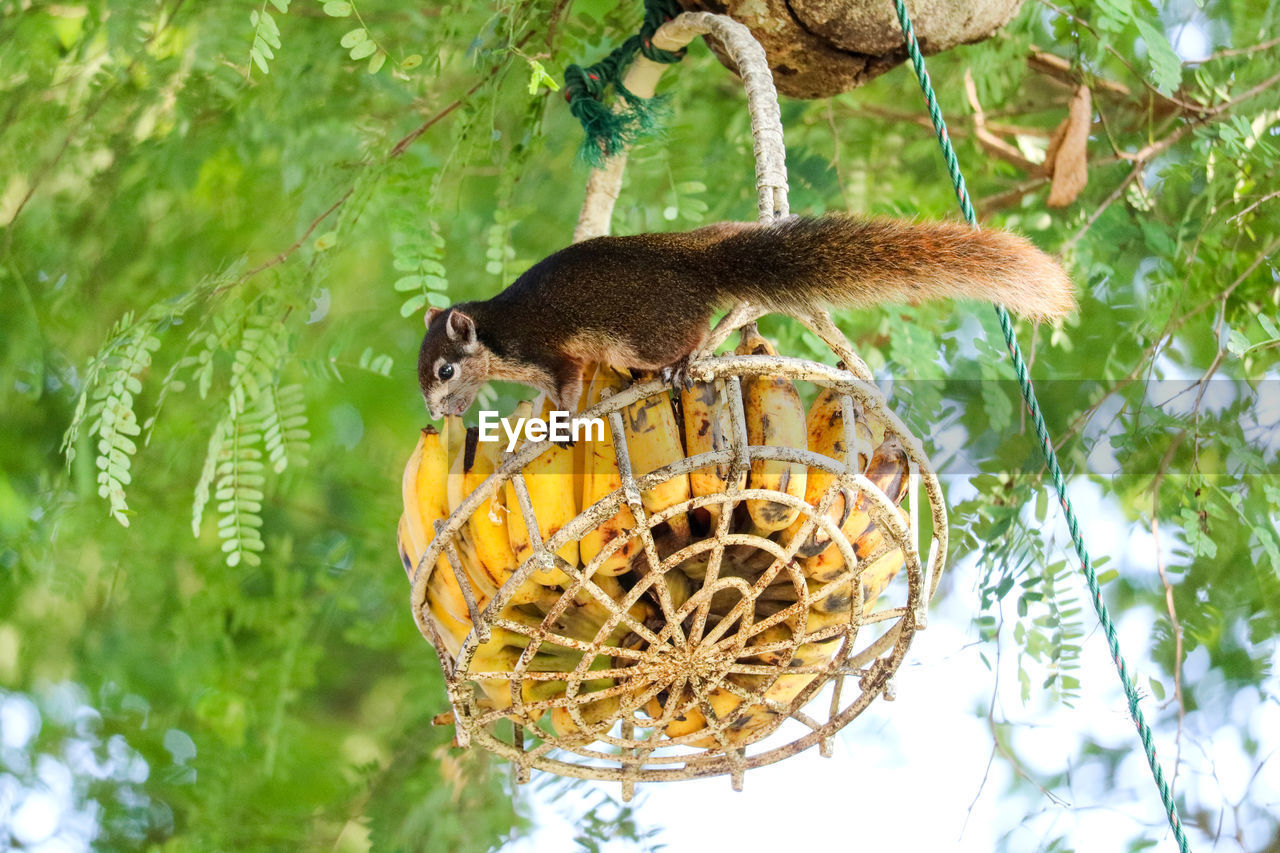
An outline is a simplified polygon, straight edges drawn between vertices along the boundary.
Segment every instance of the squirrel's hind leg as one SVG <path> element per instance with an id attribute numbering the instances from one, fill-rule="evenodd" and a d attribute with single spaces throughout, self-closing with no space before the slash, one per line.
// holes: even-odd
<path id="1" fill-rule="evenodd" d="M 663 382 L 667 383 L 677 390 L 682 386 L 687 390 L 691 390 L 695 382 L 688 372 L 692 357 L 692 352 L 683 356 L 675 362 L 660 369 L 659 375 Z"/>
<path id="2" fill-rule="evenodd" d="M 584 368 L 580 362 L 569 360 L 558 370 L 555 377 L 557 402 L 560 409 L 569 412 L 577 412 L 583 389 L 583 380 Z"/>

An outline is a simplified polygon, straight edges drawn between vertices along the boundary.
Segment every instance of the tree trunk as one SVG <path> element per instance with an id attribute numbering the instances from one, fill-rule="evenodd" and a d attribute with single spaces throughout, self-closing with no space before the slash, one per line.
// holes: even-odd
<path id="1" fill-rule="evenodd" d="M 747 25 L 766 51 L 778 91 L 789 96 L 808 99 L 828 97 L 863 84 L 907 59 L 902 33 L 891 2 L 885 0 L 679 0 L 686 10 L 710 11 L 728 15 Z M 924 54 L 934 54 L 955 46 L 987 39 L 1016 13 L 1023 0 L 913 0 L 908 7 Z M 736 70 L 714 39 L 707 40 L 725 67 Z"/>

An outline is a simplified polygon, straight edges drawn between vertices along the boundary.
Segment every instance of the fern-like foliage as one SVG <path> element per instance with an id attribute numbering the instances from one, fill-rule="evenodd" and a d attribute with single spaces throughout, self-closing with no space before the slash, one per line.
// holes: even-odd
<path id="1" fill-rule="evenodd" d="M 395 290 L 411 294 L 400 307 L 401 316 L 407 317 L 423 309 L 428 303 L 437 307 L 445 307 L 450 303 L 447 294 L 448 282 L 443 262 L 445 243 L 436 221 L 428 221 L 424 229 L 419 222 L 395 233 L 399 240 L 394 250 L 394 268 L 404 274 L 394 284 Z"/>
<path id="2" fill-rule="evenodd" d="M 231 388 L 228 400 L 230 414 L 234 420 L 245 414 L 250 404 L 258 399 L 275 382 L 281 356 L 282 344 L 282 328 L 277 322 L 270 304 L 264 303 L 248 316 L 242 329 L 239 345 L 235 350 L 231 373 Z"/>
<path id="3" fill-rule="evenodd" d="M 275 57 L 274 51 L 280 49 L 282 44 L 278 26 L 267 8 L 265 1 L 261 10 L 255 10 L 250 13 L 250 23 L 254 27 L 250 52 L 251 62 L 265 74 L 269 73 L 269 61 Z M 290 0 L 268 0 L 281 14 L 287 13 Z M 245 74 L 251 73 L 252 65 Z"/>
<path id="4" fill-rule="evenodd" d="M 276 472 L 283 471 L 290 462 L 301 462 L 308 437 L 302 388 L 297 385 L 280 386 L 280 374 L 288 327 L 280 321 L 281 307 L 267 297 L 244 305 L 235 320 L 216 323 L 202 337 L 202 352 L 195 358 L 198 386 L 206 393 L 213 380 L 215 352 L 226 347 L 233 354 L 226 410 L 210 440 L 201 477 L 197 485 L 193 506 L 193 531 L 198 535 L 206 504 L 212 499 L 219 515 L 218 533 L 228 566 L 257 565 L 264 546 L 261 534 L 267 458 Z"/>
<path id="5" fill-rule="evenodd" d="M 310 436 L 307 426 L 304 396 L 302 386 L 297 384 L 283 385 L 273 385 L 261 395 L 263 443 L 273 470 L 281 474 L 291 463 L 295 466 L 305 464 L 305 454 Z"/>
<path id="6" fill-rule="evenodd" d="M 209 439 L 204 465 L 196 486 L 193 503 L 192 524 L 193 537 L 199 537 L 205 509 L 211 497 L 211 490 L 231 424 L 230 415 L 224 415 L 217 423 Z"/>
<path id="7" fill-rule="evenodd" d="M 260 554 L 265 548 L 261 534 L 263 520 L 261 515 L 266 481 L 261 445 L 263 412 L 261 406 L 257 406 L 237 417 L 221 450 L 215 472 L 216 484 L 213 497 L 219 514 L 218 531 L 228 567 L 234 567 L 243 562 L 252 566 L 260 565 Z"/>
<path id="8" fill-rule="evenodd" d="M 132 314 L 126 314 L 113 329 L 110 342 L 90 369 L 89 378 L 79 399 L 72 425 L 64 436 L 63 447 L 69 462 L 74 458 L 80 423 L 88 420 L 90 434 L 96 437 L 98 495 L 108 501 L 110 514 L 123 526 L 129 526 L 128 509 L 125 489 L 132 482 L 131 461 L 137 450 L 136 437 L 142 433 L 135 409 L 136 396 L 143 390 L 139 375 L 150 366 L 153 354 L 161 345 L 148 323 L 134 324 Z"/>

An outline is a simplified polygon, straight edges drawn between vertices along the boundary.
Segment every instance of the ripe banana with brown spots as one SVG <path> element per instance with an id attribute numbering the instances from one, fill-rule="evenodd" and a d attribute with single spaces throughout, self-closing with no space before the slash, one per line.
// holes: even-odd
<path id="1" fill-rule="evenodd" d="M 630 509 L 624 501 L 613 516 L 585 534 L 580 541 L 580 556 L 584 567 L 599 554 L 604 547 L 620 537 L 626 539 L 622 545 L 601 563 L 598 572 L 607 575 L 618 575 L 628 570 L 631 560 L 642 549 L 642 542 L 636 534 L 636 522 Z M 622 482 L 612 438 L 612 427 L 606 419 L 603 440 L 587 442 L 583 491 L 581 506 L 584 510 L 622 487 Z M 605 390 L 619 391 L 627 386 L 629 378 L 605 365 L 599 365 L 593 378 L 588 406 L 599 402 Z"/>
<path id="2" fill-rule="evenodd" d="M 903 501 L 908 483 L 908 456 L 900 441 L 893 435 L 878 446 L 867 465 L 864 473 L 868 480 L 895 504 Z M 874 527 L 869 512 L 869 498 L 859 493 L 840 530 L 855 548 L 855 555 L 862 558 L 871 552 L 867 545 L 875 544 L 873 539 L 863 539 Z M 805 576 L 811 580 L 823 583 L 833 580 L 847 571 L 838 546 L 831 544 L 819 554 L 800 560 Z M 857 544 L 862 540 L 864 549 L 861 554 L 857 554 Z"/>
<path id="3" fill-rule="evenodd" d="M 633 475 L 636 479 L 685 458 L 680 432 L 670 398 L 666 393 L 659 393 L 640 400 L 626 407 L 621 414 Z M 689 475 L 681 472 L 641 492 L 641 501 L 647 513 L 655 514 L 689 500 L 691 496 Z M 690 532 L 688 517 L 685 512 L 678 512 L 666 521 L 677 548 L 689 542 Z"/>
<path id="4" fill-rule="evenodd" d="M 691 457 L 704 453 L 724 450 L 729 447 L 731 426 L 723 380 L 711 382 L 695 382 L 691 388 L 682 388 L 680 394 L 686 456 Z M 689 475 L 691 494 L 696 497 L 723 494 L 730 486 L 731 462 L 726 462 L 697 469 Z M 695 516 L 704 519 L 706 528 L 711 531 L 716 530 L 723 504 L 711 503 L 693 511 Z M 746 487 L 746 471 L 738 479 L 738 488 Z"/>
<path id="5" fill-rule="evenodd" d="M 828 387 L 820 394 L 811 407 L 806 422 L 807 442 L 809 450 L 843 463 L 848 459 L 841 395 Z M 807 475 L 805 494 L 806 503 L 816 507 L 832 483 L 837 478 L 837 474 L 818 468 L 810 468 Z M 827 517 L 835 527 L 842 527 L 851 512 L 853 503 L 848 489 L 841 489 L 833 498 L 828 508 Z M 801 558 L 813 557 L 822 553 L 831 542 L 831 537 L 816 525 L 804 542 L 798 547 L 796 553 Z M 860 408 L 855 404 L 855 440 L 859 445 L 859 470 L 865 469 L 871 434 L 865 420 L 859 418 Z M 803 515 L 784 531 L 780 540 L 788 545 L 799 532 L 805 521 Z"/>
<path id="6" fill-rule="evenodd" d="M 573 467 L 575 448 L 553 444 L 523 468 L 523 477 L 541 536 L 544 542 L 552 537 L 578 513 L 576 475 Z M 518 501 L 514 484 L 509 480 L 504 486 L 509 541 L 518 565 L 524 563 L 533 553 L 533 545 Z M 558 567 L 534 572 L 531 576 L 535 582 L 547 586 L 565 584 L 570 577 Z M 579 547 L 576 539 L 562 546 L 556 553 L 572 568 L 579 565 Z M 520 404 L 509 419 L 514 423 L 533 414 L 534 407 L 527 402 Z M 540 416 L 548 418 L 551 406 L 550 401 L 544 399 Z"/>
<path id="7" fill-rule="evenodd" d="M 807 440 L 804 410 L 797 390 L 788 378 L 755 377 L 742 380 L 748 444 L 780 447 L 807 448 Z M 769 459 L 757 459 L 752 462 L 748 478 L 748 488 L 774 490 L 802 499 L 806 492 L 807 470 L 806 465 Z M 778 502 L 757 499 L 747 501 L 748 512 L 758 531 L 765 535 L 789 527 L 800 515 L 801 510 Z M 742 341 L 735 351 L 739 354 L 776 355 L 776 349 L 752 327 L 742 329 Z"/>

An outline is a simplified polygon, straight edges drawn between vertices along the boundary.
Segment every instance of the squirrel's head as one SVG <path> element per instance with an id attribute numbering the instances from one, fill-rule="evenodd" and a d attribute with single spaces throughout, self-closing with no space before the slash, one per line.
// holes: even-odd
<path id="1" fill-rule="evenodd" d="M 471 316 L 456 308 L 442 309 L 431 307 L 425 315 L 426 333 L 420 350 L 418 368 L 420 388 L 431 417 L 438 419 L 446 415 L 461 415 L 469 408 L 489 374 L 489 351 L 477 338 L 475 321 Z"/>

